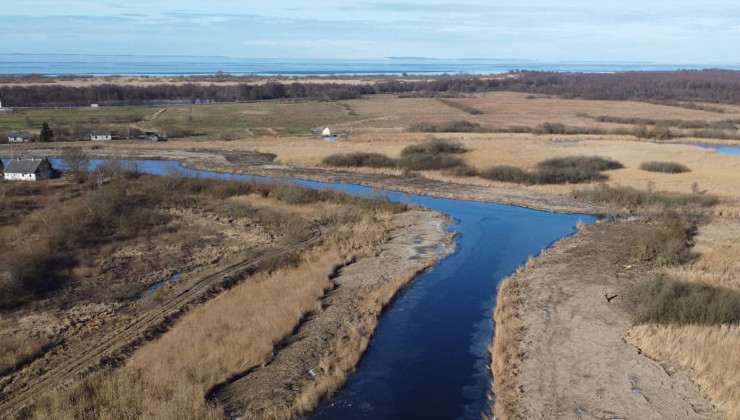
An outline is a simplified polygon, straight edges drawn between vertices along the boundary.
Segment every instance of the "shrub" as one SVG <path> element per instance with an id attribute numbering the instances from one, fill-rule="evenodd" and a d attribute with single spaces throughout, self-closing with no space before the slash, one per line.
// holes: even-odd
<path id="1" fill-rule="evenodd" d="M 690 251 L 691 239 L 695 226 L 675 212 L 671 210 L 664 209 L 661 213 L 649 216 L 647 220 L 648 224 L 640 228 L 636 244 L 633 250 L 637 259 L 644 262 L 649 262 L 659 265 L 667 265 L 680 264 L 688 261 L 693 257 Z"/>
<path id="2" fill-rule="evenodd" d="M 0 309 L 9 309 L 23 304 L 35 298 L 40 297 L 59 289 L 65 285 L 68 279 L 66 273 L 70 267 L 74 266 L 76 262 L 71 255 L 64 253 L 51 254 L 45 251 L 17 253 L 4 258 L 3 266 L 6 271 L 0 279 Z"/>
<path id="3" fill-rule="evenodd" d="M 553 184 L 582 183 L 596 181 L 602 181 L 608 179 L 607 175 L 602 174 L 597 171 L 587 170 L 575 167 L 538 167 L 532 174 L 532 183 L 537 184 Z"/>
<path id="4" fill-rule="evenodd" d="M 663 276 L 657 276 L 649 280 L 637 285 L 633 294 L 637 302 L 636 318 L 638 322 L 652 322 L 664 324 L 672 323 L 681 325 L 688 324 L 715 325 L 740 323 L 740 295 L 737 291 L 714 287 L 704 284 L 679 282 Z"/>
<path id="5" fill-rule="evenodd" d="M 430 141 L 420 144 L 408 146 L 401 151 L 401 156 L 405 156 L 415 154 L 438 154 L 442 153 L 459 154 L 465 153 L 467 150 L 458 142 L 446 140 L 431 139 Z"/>
<path id="6" fill-rule="evenodd" d="M 644 162 L 638 167 L 643 170 L 652 172 L 673 173 L 683 173 L 691 171 L 688 167 L 682 164 L 674 162 L 668 162 L 651 161 L 647 162 Z"/>
<path id="7" fill-rule="evenodd" d="M 499 165 L 480 171 L 479 176 L 485 179 L 504 182 L 529 184 L 533 183 L 533 178 L 528 172 L 518 167 L 506 165 Z"/>
<path id="8" fill-rule="evenodd" d="M 457 142 L 434 139 L 425 143 L 408 146 L 402 150 L 398 165 L 407 170 L 423 170 L 446 169 L 455 167 L 464 166 L 463 160 L 454 155 L 466 152 L 466 150 L 461 144 Z"/>
<path id="9" fill-rule="evenodd" d="M 333 154 L 323 159 L 322 163 L 329 166 L 342 167 L 373 167 L 377 168 L 386 167 L 394 167 L 398 164 L 394 159 L 378 153 L 374 153 L 356 152 L 357 153 L 341 154 Z"/>
<path id="10" fill-rule="evenodd" d="M 570 157 L 553 158 L 545 160 L 537 164 L 537 169 L 556 168 L 574 168 L 585 172 L 590 170 L 590 172 L 608 170 L 619 169 L 623 168 L 623 165 L 617 161 L 611 160 L 596 156 L 592 156 L 588 157 L 584 156 L 568 156 Z"/>
<path id="11" fill-rule="evenodd" d="M 464 164 L 456 166 L 443 170 L 443 173 L 447 175 L 462 177 L 473 177 L 479 175 L 479 171 L 477 169 Z"/>
<path id="12" fill-rule="evenodd" d="M 480 176 L 484 178 L 499 181 L 526 184 L 553 184 L 580 183 L 604 180 L 608 177 L 598 172 L 603 170 L 620 168 L 623 166 L 618 162 L 597 157 L 572 156 L 574 157 L 554 158 L 540 162 L 533 171 L 528 172 L 520 168 L 506 165 L 493 167 L 480 172 Z"/>
<path id="13" fill-rule="evenodd" d="M 429 154 L 419 153 L 417 154 L 409 154 L 400 158 L 399 165 L 403 168 L 411 170 L 428 170 L 445 169 L 464 165 L 463 160 L 450 154 L 443 153 L 441 154 Z"/>
<path id="14" fill-rule="evenodd" d="M 560 123 L 554 123 L 546 122 L 541 124 L 538 128 L 537 132 L 545 134 L 566 134 L 566 128 L 564 124 Z"/>

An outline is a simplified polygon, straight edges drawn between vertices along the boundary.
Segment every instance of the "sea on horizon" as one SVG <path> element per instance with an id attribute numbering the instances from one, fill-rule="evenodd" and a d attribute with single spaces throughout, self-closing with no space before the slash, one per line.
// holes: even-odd
<path id="1" fill-rule="evenodd" d="M 455 74 L 499 74 L 522 70 L 562 72 L 604 73 L 635 71 L 668 71 L 714 69 L 740 70 L 740 64 L 666 64 L 631 62 L 546 62 L 522 60 L 475 59 L 438 59 L 407 57 L 397 57 L 367 60 L 351 59 L 262 59 L 219 57 L 179 56 L 94 55 L 38 54 L 4 53 L 0 55 L 0 75 L 23 75 L 36 74 L 49 76 L 68 75 L 102 76 L 121 75 L 166 76 L 205 75 L 221 73 L 234 75 L 283 76 L 368 75 L 399 75 L 403 74 L 424 75 Z"/>

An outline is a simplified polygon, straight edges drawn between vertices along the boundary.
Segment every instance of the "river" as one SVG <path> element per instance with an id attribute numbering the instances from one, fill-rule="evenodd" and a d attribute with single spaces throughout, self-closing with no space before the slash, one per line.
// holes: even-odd
<path id="1" fill-rule="evenodd" d="M 339 184 L 300 180 L 287 180 L 299 185 L 319 189 L 334 189 L 365 197 L 385 197 L 392 201 L 421 205 L 454 218 L 448 229 L 457 233 L 455 251 L 403 289 L 382 316 L 372 341 L 355 372 L 349 376 L 346 386 L 334 397 L 320 406 L 310 419 L 480 419 L 481 413 L 486 412 L 489 387 L 488 347 L 494 331 L 491 317 L 498 283 L 528 259 L 558 240 L 574 233 L 577 223 L 595 223 L 596 217 L 589 215 L 558 214 L 492 203 L 445 199 L 383 190 L 351 184 Z M 274 182 L 270 178 L 246 175 L 220 173 L 189 169 L 176 162 L 151 160 L 137 160 L 137 168 L 140 172 L 266 182 Z M 91 160 L 91 167 L 100 164 L 102 160 Z M 59 159 L 51 159 L 54 165 L 59 167 Z"/>

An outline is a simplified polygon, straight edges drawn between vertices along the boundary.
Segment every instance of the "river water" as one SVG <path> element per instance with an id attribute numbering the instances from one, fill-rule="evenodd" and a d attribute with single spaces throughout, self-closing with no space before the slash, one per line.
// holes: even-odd
<path id="1" fill-rule="evenodd" d="M 445 199 L 383 190 L 351 184 L 338 184 L 301 180 L 289 180 L 299 185 L 319 189 L 334 189 L 365 197 L 385 197 L 392 201 L 421 205 L 445 214 L 455 219 L 448 228 L 457 233 L 455 251 L 422 274 L 400 293 L 382 316 L 374 337 L 365 355 L 343 389 L 308 418 L 313 419 L 480 419 L 480 415 L 487 410 L 487 395 L 489 387 L 488 348 L 493 332 L 491 314 L 499 281 L 514 271 L 531 256 L 535 256 L 554 242 L 573 233 L 578 222 L 589 224 L 596 221 L 595 216 L 557 214 L 491 203 Z M 189 169 L 176 162 L 149 160 L 137 160 L 137 169 L 141 172 L 156 174 L 170 174 L 240 180 L 270 182 L 275 180 L 263 177 L 219 173 Z M 91 167 L 101 164 L 102 160 L 91 160 Z M 51 159 L 54 166 L 60 166 L 59 159 Z"/>

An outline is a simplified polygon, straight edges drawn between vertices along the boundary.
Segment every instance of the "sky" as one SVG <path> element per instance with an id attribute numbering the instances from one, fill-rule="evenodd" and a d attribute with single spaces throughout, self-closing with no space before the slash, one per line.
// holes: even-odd
<path id="1" fill-rule="evenodd" d="M 122 0 L 108 1 L 20 0 L 5 1 L 0 11 L 0 53 L 224 56 L 263 58 L 294 58 L 371 59 L 387 57 L 471 58 L 524 59 L 543 61 L 619 61 L 665 63 L 740 63 L 740 0 L 519 0 L 515 1 L 485 0 L 441 0 L 376 1 L 322 0 L 254 1 Z"/>

